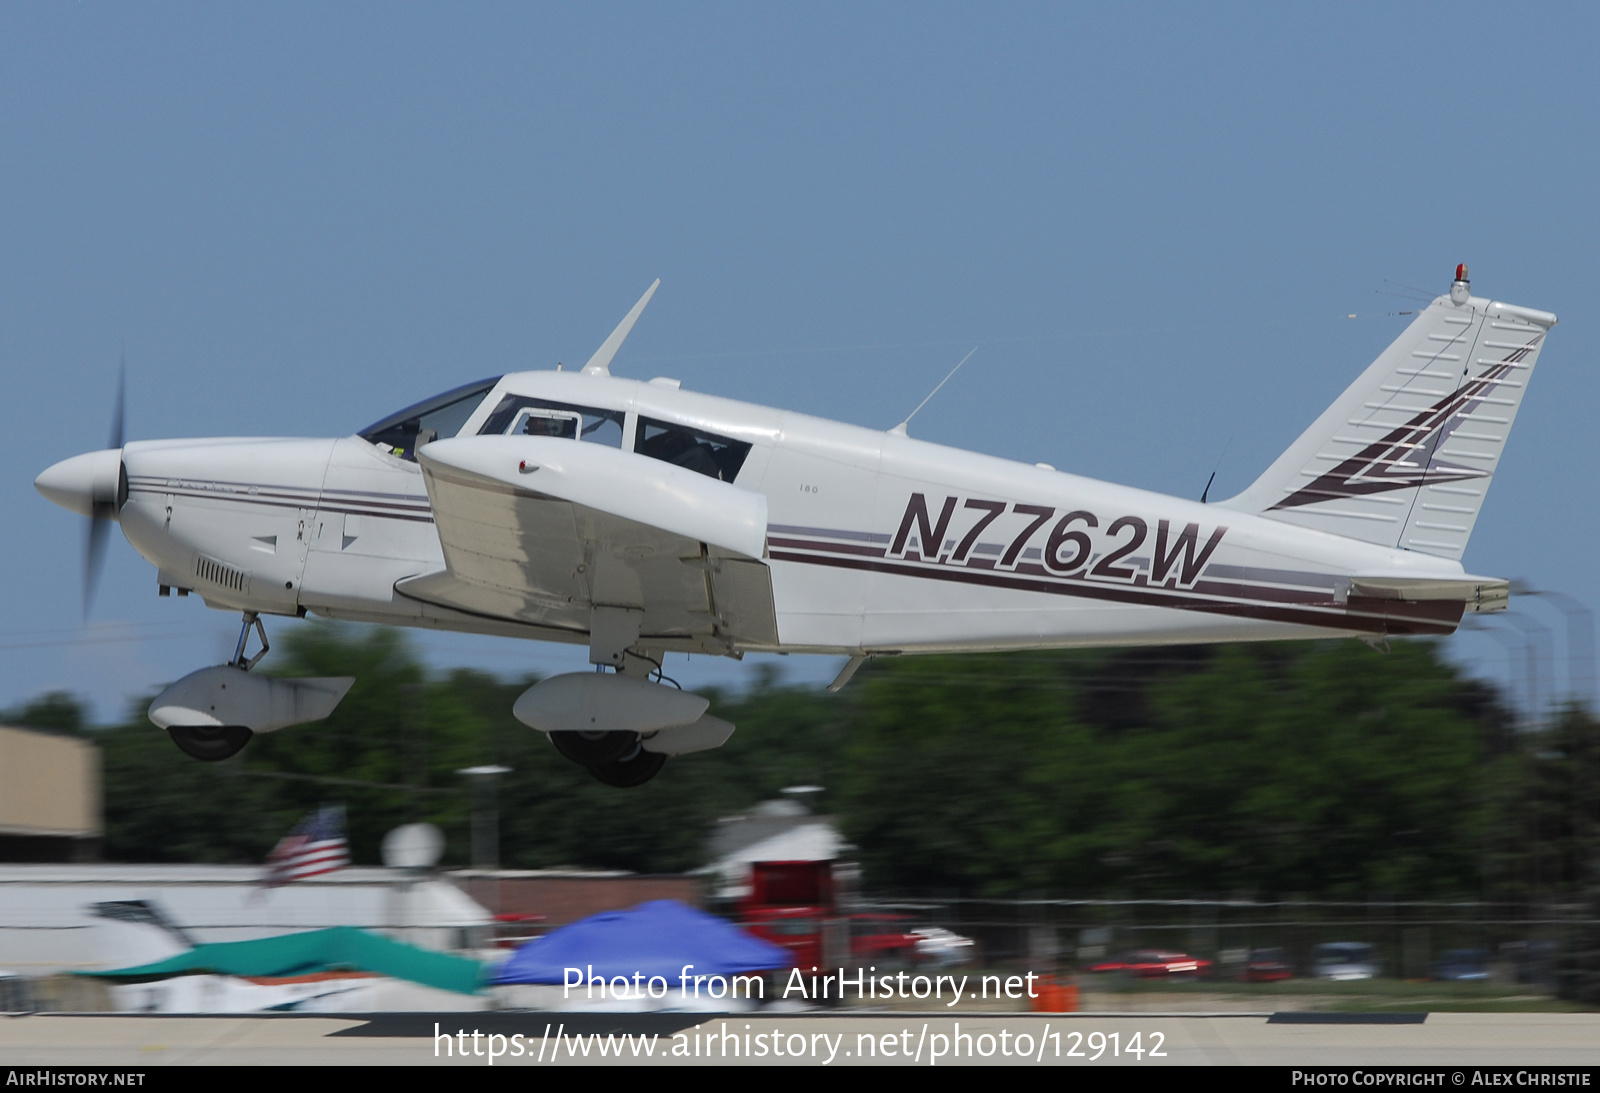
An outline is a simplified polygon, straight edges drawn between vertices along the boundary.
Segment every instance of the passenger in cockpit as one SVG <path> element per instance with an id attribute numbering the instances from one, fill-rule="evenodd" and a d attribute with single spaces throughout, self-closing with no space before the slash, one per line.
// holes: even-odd
<path id="1" fill-rule="evenodd" d="M 524 435 L 543 436 L 571 439 L 575 438 L 576 424 L 575 419 L 564 417 L 551 417 L 530 415 L 525 421 L 522 431 Z"/>

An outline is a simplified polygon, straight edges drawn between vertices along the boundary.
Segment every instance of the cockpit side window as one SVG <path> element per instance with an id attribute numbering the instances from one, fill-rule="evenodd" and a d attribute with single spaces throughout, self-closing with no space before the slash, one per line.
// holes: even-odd
<path id="1" fill-rule="evenodd" d="M 505 395 L 479 431 L 479 435 L 532 435 L 561 437 L 621 448 L 625 412 L 573 405 L 525 396 Z"/>
<path id="2" fill-rule="evenodd" d="M 487 393 L 499 382 L 500 376 L 456 388 L 397 412 L 362 430 L 359 434 L 363 439 L 408 461 L 415 461 L 417 448 L 436 439 L 454 437 L 478 407 Z"/>
<path id="3" fill-rule="evenodd" d="M 640 417 L 635 438 L 635 451 L 639 454 L 671 463 L 726 482 L 733 482 L 750 451 L 751 444 L 700 431 L 680 424 Z"/>

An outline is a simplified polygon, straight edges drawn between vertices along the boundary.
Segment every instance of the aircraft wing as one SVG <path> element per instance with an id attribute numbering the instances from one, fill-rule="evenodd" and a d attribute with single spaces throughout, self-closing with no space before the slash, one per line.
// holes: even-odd
<path id="1" fill-rule="evenodd" d="M 777 633 L 769 571 L 763 560 L 768 510 L 764 496 L 674 465 L 600 445 L 550 437 L 482 436 L 435 441 L 418 451 L 447 570 L 401 581 L 401 594 L 473 613 L 587 633 L 596 606 L 641 611 L 640 641 L 676 651 L 726 652 L 732 647 L 776 645 Z"/>

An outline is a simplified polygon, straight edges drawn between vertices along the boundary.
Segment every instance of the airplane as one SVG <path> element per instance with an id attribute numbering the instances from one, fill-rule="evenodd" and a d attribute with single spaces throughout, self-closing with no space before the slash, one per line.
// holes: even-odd
<path id="1" fill-rule="evenodd" d="M 513 714 L 608 786 L 640 786 L 674 757 L 723 745 L 735 727 L 706 713 L 708 700 L 676 688 L 661 670 L 667 654 L 807 653 L 847 656 L 835 692 L 870 658 L 895 655 L 1356 636 L 1380 646 L 1392 635 L 1450 635 L 1466 613 L 1505 609 L 1509 582 L 1467 573 L 1460 562 L 1555 314 L 1471 296 L 1467 267 L 1254 483 L 1231 499 L 1206 504 L 916 440 L 904 424 L 882 431 L 686 391 L 676 380 L 615 377 L 609 365 L 661 282 L 655 281 L 581 369 L 517 372 L 454 388 L 339 439 L 229 438 L 122 442 L 120 397 L 111 446 L 51 465 L 35 482 L 46 499 L 91 518 L 87 580 L 92 582 L 110 520 L 156 569 L 159 595 L 198 593 L 207 606 L 243 614 L 235 656 L 167 686 L 148 713 L 186 755 L 209 762 L 235 756 L 254 735 L 327 717 L 354 679 L 282 679 L 251 672 L 268 650 L 263 616 L 313 616 L 588 645 L 593 670 L 546 677 L 518 697 Z"/>

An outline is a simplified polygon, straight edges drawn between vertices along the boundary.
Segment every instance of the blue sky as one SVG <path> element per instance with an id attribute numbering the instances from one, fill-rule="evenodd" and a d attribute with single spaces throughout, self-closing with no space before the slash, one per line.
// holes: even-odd
<path id="1" fill-rule="evenodd" d="M 106 442 L 119 348 L 127 344 L 129 438 L 199 435 L 345 435 L 412 400 L 481 376 L 584 360 L 654 277 L 664 284 L 614 365 L 619 375 L 670 375 L 699 390 L 883 428 L 895 424 L 975 344 L 979 352 L 912 424 L 918 437 L 1192 497 L 1218 465 L 1216 497 L 1244 488 L 1402 328 L 1407 284 L 1442 293 L 1457 261 L 1471 263 L 1475 292 L 1560 314 L 1465 560 L 1469 568 L 1600 603 L 1589 551 L 1597 536 L 1593 272 L 1597 254 L 1596 10 L 1457 5 L 429 4 L 117 5 L 0 6 L 0 364 L 12 413 L 0 439 L 0 707 L 54 687 L 89 695 L 102 715 L 230 649 L 236 621 L 191 599 L 157 599 L 154 571 L 116 536 L 89 627 L 81 621 L 82 522 L 36 495 L 31 480 L 48 463 Z M 430 661 L 514 673 L 581 665 L 582 650 L 418 633 Z M 1505 677 L 1511 646 L 1471 634 L 1454 640 L 1456 654 L 1488 676 Z M 1518 607 L 1559 632 L 1541 670 L 1567 655 L 1560 616 L 1539 600 Z M 751 667 L 696 661 L 679 678 L 733 683 Z M 826 678 L 834 661 L 786 658 L 792 679 Z"/>

